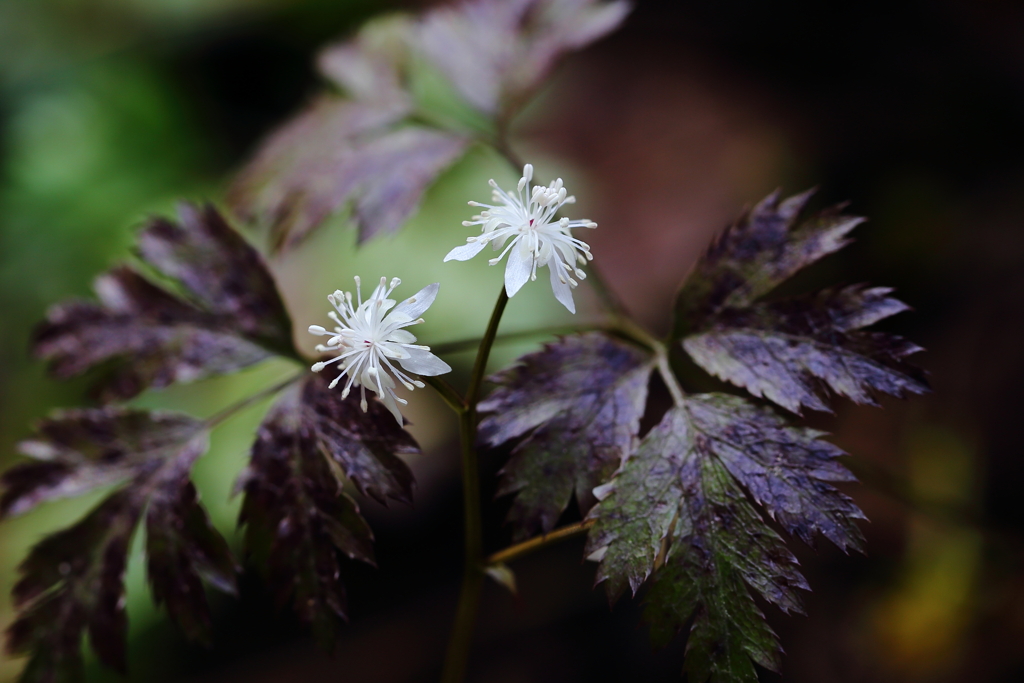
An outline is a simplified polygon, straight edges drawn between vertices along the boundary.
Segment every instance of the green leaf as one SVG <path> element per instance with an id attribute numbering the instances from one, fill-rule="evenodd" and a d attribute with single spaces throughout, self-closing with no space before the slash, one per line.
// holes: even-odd
<path id="1" fill-rule="evenodd" d="M 153 283 L 129 267 L 118 267 L 96 279 L 95 288 L 101 304 L 73 300 L 52 307 L 33 335 L 33 353 L 49 361 L 51 374 L 63 379 L 78 375 L 102 364 L 108 371 L 96 385 L 102 399 L 129 399 L 148 387 L 161 388 L 168 385 L 236 371 L 278 354 L 293 355 L 290 321 L 272 278 L 258 253 L 230 228 L 212 207 L 200 208 L 185 204 L 180 206 L 180 223 L 155 218 L 138 236 L 138 249 L 142 258 L 163 274 L 178 281 L 191 298 L 186 300 Z"/>
<path id="2" fill-rule="evenodd" d="M 645 619 L 650 622 L 652 642 L 663 647 L 692 619 L 686 650 L 685 670 L 693 683 L 710 680 L 723 683 L 758 681 L 753 663 L 774 671 L 779 671 L 781 647 L 753 598 L 751 591 L 788 612 L 801 611 L 796 589 L 809 589 L 796 567 L 796 561 L 778 536 L 766 525 L 719 462 L 710 458 L 695 462 L 672 546 L 666 565 L 656 572 L 646 602 Z"/>
<path id="3" fill-rule="evenodd" d="M 239 523 L 246 525 L 246 549 L 257 562 L 265 566 L 280 605 L 291 603 L 299 617 L 310 625 L 321 644 L 329 648 L 334 642 L 338 619 L 346 616 L 346 592 L 340 577 L 340 555 L 373 564 L 373 534 L 361 515 L 357 504 L 342 492 L 344 474 L 364 493 L 383 502 L 390 498 L 411 502 L 412 474 L 396 454 L 419 452 L 415 441 L 399 427 L 384 405 L 371 399 L 364 414 L 355 395 L 343 400 L 339 392 L 328 389 L 326 379 L 312 373 L 305 381 L 286 391 L 271 410 L 258 431 L 249 466 L 237 485 L 245 494 Z"/>
<path id="4" fill-rule="evenodd" d="M 12 592 L 19 615 L 8 631 L 8 648 L 12 653 L 31 655 L 21 680 L 27 682 L 72 681 L 81 678 L 81 637 L 86 630 L 100 661 L 122 672 L 126 669 L 125 649 L 124 572 L 132 536 L 144 511 L 146 515 L 149 580 L 157 602 L 164 604 L 189 637 L 209 642 L 210 618 L 200 576 L 222 590 L 233 591 L 235 566 L 226 542 L 210 524 L 188 475 L 194 462 L 208 448 L 205 424 L 184 415 L 109 408 L 67 411 L 41 423 L 36 437 L 21 444 L 21 451 L 38 461 L 16 466 L 3 475 L 2 509 L 7 513 L 20 513 L 43 501 L 80 493 L 92 488 L 117 483 L 123 484 L 81 521 L 37 544 L 20 567 L 22 577 Z"/>
<path id="5" fill-rule="evenodd" d="M 607 481 L 634 447 L 646 401 L 649 376 L 654 363 L 649 353 L 599 332 L 565 337 L 519 360 L 516 365 L 489 379 L 498 386 L 478 407 L 486 415 L 479 426 L 479 440 L 492 447 L 522 437 L 501 473 L 497 495 L 517 494 L 508 517 L 516 540 L 551 531 L 574 495 L 583 513 L 594 505 L 593 489 Z"/>
<path id="6" fill-rule="evenodd" d="M 601 500 L 587 516 L 595 522 L 589 533 L 586 551 L 590 559 L 600 563 L 595 581 L 604 584 L 610 600 L 615 601 L 628 587 L 633 594 L 653 574 L 647 612 L 655 643 L 664 644 L 692 619 L 686 666 L 692 681 L 757 681 L 752 662 L 777 671 L 780 648 L 751 594 L 755 594 L 787 612 L 801 611 L 797 589 L 809 589 L 791 553 L 755 508 L 756 503 L 794 535 L 809 542 L 821 534 L 845 549 L 858 547 L 862 537 L 854 522 L 864 517 L 850 499 L 831 486 L 853 478 L 836 460 L 844 453 L 820 439 L 820 431 L 792 427 L 769 409 L 754 406 L 742 398 L 721 394 L 687 395 L 682 406 L 673 406 L 641 442 L 610 483 L 599 490 Z"/>

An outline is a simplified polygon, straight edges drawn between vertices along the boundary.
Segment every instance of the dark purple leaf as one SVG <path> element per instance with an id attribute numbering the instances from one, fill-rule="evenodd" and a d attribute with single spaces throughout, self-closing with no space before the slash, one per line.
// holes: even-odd
<path id="1" fill-rule="evenodd" d="M 770 195 L 717 237 L 688 276 L 677 298 L 676 309 L 675 337 L 682 337 L 689 330 L 701 327 L 722 309 L 748 306 L 800 270 L 849 244 L 848 233 L 862 222 L 863 218 L 841 214 L 842 207 L 834 207 L 800 221 L 801 215 L 814 190 L 781 201 L 778 191 Z"/>
<path id="2" fill-rule="evenodd" d="M 289 353 L 292 347 L 291 323 L 272 277 L 259 253 L 231 228 L 213 206 L 199 207 L 182 203 L 179 207 L 179 223 L 159 218 L 152 221 L 137 237 L 137 249 L 142 259 L 166 276 L 179 282 L 194 298 L 201 309 L 218 317 L 246 336 L 270 348 Z"/>
<path id="3" fill-rule="evenodd" d="M 22 683 L 46 683 L 81 679 L 81 637 L 88 630 L 93 648 L 103 663 L 121 672 L 126 670 L 125 643 L 127 623 L 124 607 L 124 575 L 128 550 L 144 501 L 126 489 L 113 494 L 81 521 L 66 530 L 51 535 L 35 546 L 20 567 L 22 577 L 13 590 L 13 597 L 20 614 L 8 630 L 7 650 L 13 655 L 29 654 L 30 659 L 21 677 Z"/>
<path id="4" fill-rule="evenodd" d="M 93 648 L 102 662 L 123 672 L 126 666 L 125 647 L 124 574 L 131 537 L 146 506 L 150 579 L 157 601 L 166 603 L 170 612 L 191 637 L 205 638 L 209 615 L 199 575 L 221 589 L 233 587 L 233 563 L 224 540 L 210 525 L 188 477 L 192 464 L 208 447 L 204 423 L 182 415 L 107 408 L 64 412 L 40 424 L 37 436 L 21 445 L 22 451 L 40 461 L 17 466 L 4 474 L 4 510 L 22 512 L 37 503 L 119 481 L 124 484 L 80 522 L 41 541 L 20 566 L 22 577 L 12 592 L 19 616 L 8 632 L 8 649 L 13 653 L 31 655 L 22 680 L 35 682 L 72 680 L 81 674 L 81 635 L 88 630 Z M 53 465 L 40 471 L 39 464 Z"/>
<path id="5" fill-rule="evenodd" d="M 396 454 L 419 452 L 415 443 L 378 401 L 372 399 L 365 414 L 354 396 L 342 400 L 339 392 L 330 390 L 321 375 L 311 375 L 300 384 L 288 390 L 273 407 L 258 432 L 249 467 L 238 484 L 245 494 L 240 520 L 245 526 L 248 552 L 267 565 L 269 578 L 282 604 L 290 602 L 302 620 L 311 624 L 319 640 L 326 646 L 333 644 L 337 619 L 345 617 L 345 590 L 340 578 L 339 554 L 373 564 L 373 537 L 355 502 L 341 491 L 345 474 L 359 490 L 383 502 L 388 498 L 411 500 L 412 474 Z"/>
<path id="6" fill-rule="evenodd" d="M 0 499 L 0 511 L 5 515 L 21 514 L 41 502 L 80 494 L 98 487 L 127 480 L 178 454 L 184 445 L 199 437 L 203 431 L 202 423 L 185 415 L 107 408 L 62 411 L 38 423 L 35 436 L 20 443 L 17 449 L 34 460 L 10 468 L 0 478 L 4 493 Z"/>
<path id="7" fill-rule="evenodd" d="M 484 113 L 506 117 L 526 100 L 565 53 L 580 49 L 609 33 L 621 23 L 630 9 L 629 3 L 623 1 L 603 2 L 599 0 L 470 0 L 453 7 L 444 7 L 431 11 L 422 19 L 417 31 L 417 43 L 424 55 L 442 71 L 466 100 Z"/>
<path id="8" fill-rule="evenodd" d="M 853 286 L 844 289 L 823 291 L 819 294 L 780 302 L 757 304 L 748 308 L 721 309 L 708 328 L 683 339 L 683 346 L 696 363 L 713 375 L 744 388 L 756 396 L 764 397 L 796 413 L 804 407 L 827 412 L 829 392 L 844 396 L 859 404 L 877 405 L 875 395 L 886 394 L 902 397 L 927 392 L 928 386 L 923 371 L 905 362 L 905 358 L 922 349 L 897 336 L 859 329 L 906 309 L 906 305 L 888 296 L 890 289 Z"/>
<path id="9" fill-rule="evenodd" d="M 156 604 L 165 604 L 168 611 L 189 639 L 212 645 L 210 613 L 202 583 L 203 579 L 223 592 L 235 594 L 237 566 L 226 541 L 212 525 L 206 512 L 200 504 L 194 485 L 186 478 L 175 478 L 151 497 L 146 518 L 146 548 L 148 577 Z"/>
<path id="10" fill-rule="evenodd" d="M 271 277 L 258 254 L 224 223 L 212 208 L 200 209 L 184 204 L 179 225 L 158 218 L 139 235 L 139 252 L 154 268 L 178 280 L 195 302 L 184 301 L 127 267 L 116 268 L 97 279 L 95 288 L 101 303 L 71 302 L 54 306 L 34 334 L 33 349 L 36 355 L 50 361 L 50 371 L 59 378 L 76 376 L 100 364 L 110 367 L 99 387 L 101 396 L 108 399 L 128 399 L 148 387 L 161 388 L 177 382 L 189 382 L 208 376 L 233 372 L 278 354 L 292 355 L 291 325 Z"/>
<path id="11" fill-rule="evenodd" d="M 514 448 L 510 459 L 501 472 L 498 495 L 517 494 L 508 517 L 517 540 L 552 530 L 574 494 L 584 514 L 594 503 L 592 490 L 607 481 L 634 447 L 647 396 L 647 386 L 653 362 L 649 353 L 600 333 L 595 332 L 563 338 L 519 360 L 518 364 L 490 378 L 498 387 L 478 408 L 486 414 L 479 427 L 480 440 L 492 447 L 526 435 Z"/>

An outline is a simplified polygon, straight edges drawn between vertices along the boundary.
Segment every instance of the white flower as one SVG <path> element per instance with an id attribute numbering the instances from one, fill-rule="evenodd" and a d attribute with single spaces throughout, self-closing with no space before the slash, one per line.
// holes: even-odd
<path id="1" fill-rule="evenodd" d="M 332 363 L 338 362 L 342 372 L 328 385 L 333 389 L 345 375 L 349 377 L 341 394 L 346 398 L 353 386 L 360 387 L 362 410 L 367 411 L 366 387 L 375 392 L 401 425 L 403 421 L 398 405 L 408 403 L 394 393 L 395 382 L 391 374 L 408 389 L 424 386 L 423 382 L 412 378 L 394 366 L 395 361 L 408 372 L 424 376 L 434 376 L 450 372 L 452 368 L 430 352 L 429 347 L 415 344 L 417 338 L 404 328 L 424 321 L 420 316 L 433 303 L 439 287 L 439 283 L 429 285 L 395 307 L 395 300 L 387 298 L 402 281 L 395 277 L 388 288 L 386 278 L 382 277 L 371 297 L 364 302 L 361 296 L 361 280 L 356 276 L 356 304 L 349 292 L 336 291 L 327 297 L 335 309 L 327 315 L 337 324 L 332 332 L 316 324 L 309 327 L 310 334 L 330 337 L 327 344 L 315 347 L 318 352 L 340 352 L 334 359 L 313 364 L 312 371 L 319 372 Z"/>
<path id="2" fill-rule="evenodd" d="M 485 207 L 473 220 L 463 222 L 464 226 L 481 225 L 482 235 L 467 238 L 468 244 L 453 249 L 444 259 L 465 261 L 476 255 L 490 242 L 494 250 L 504 249 L 498 257 L 490 260 L 490 265 L 496 265 L 508 252 L 509 256 L 505 272 L 505 286 L 508 297 L 514 296 L 528 279 L 536 280 L 537 267 L 548 266 L 553 294 L 570 312 L 576 313 L 571 290 L 579 283 L 586 275 L 578 266 L 592 259 L 589 246 L 569 233 L 572 228 L 596 228 L 597 224 L 588 220 L 557 219 L 556 214 L 563 205 L 575 203 L 575 197 L 568 195 L 560 178 L 546 186 L 530 186 L 534 167 L 526 163 L 515 197 L 501 189 L 493 179 L 489 181 L 493 189 L 493 198 L 497 205 L 490 205 L 469 201 L 470 206 Z"/>

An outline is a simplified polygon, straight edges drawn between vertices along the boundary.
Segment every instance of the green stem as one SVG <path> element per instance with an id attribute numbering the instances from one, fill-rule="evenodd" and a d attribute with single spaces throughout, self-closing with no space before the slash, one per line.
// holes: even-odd
<path id="1" fill-rule="evenodd" d="M 509 298 L 503 285 L 501 289 L 476 357 L 465 399 L 469 411 L 475 417 L 477 404 L 491 350 L 497 336 L 497 331 L 504 311 L 507 305 Z M 473 428 L 475 435 L 475 418 Z"/>
<path id="2" fill-rule="evenodd" d="M 534 337 L 560 335 L 602 329 L 606 329 L 606 325 L 594 324 L 568 325 L 532 329 L 506 333 L 496 336 L 493 343 L 495 346 L 504 344 L 513 343 Z M 436 355 L 445 355 L 478 349 L 482 342 L 482 338 L 467 338 L 431 345 L 431 351 Z"/>
<path id="3" fill-rule="evenodd" d="M 461 415 L 466 409 L 466 405 L 462 396 L 446 381 L 439 377 L 428 377 L 424 376 L 420 379 L 435 389 L 450 408 L 457 414 Z"/>
<path id="4" fill-rule="evenodd" d="M 660 340 L 654 337 L 631 319 L 620 315 L 617 319 L 617 328 L 620 333 L 651 350 L 654 354 L 656 366 L 676 406 L 683 406 L 685 393 L 684 393 L 675 374 L 671 368 L 667 346 Z"/>
<path id="5" fill-rule="evenodd" d="M 304 377 L 308 374 L 308 370 L 303 370 L 290 378 L 263 390 L 224 409 L 205 420 L 205 425 L 207 429 L 212 429 L 242 410 L 258 402 L 276 394 Z"/>
<path id="6" fill-rule="evenodd" d="M 479 467 L 476 453 L 477 405 L 489 357 L 508 298 L 504 287 L 502 287 L 476 357 L 464 403 L 464 408 L 459 414 L 464 506 L 464 576 L 454 625 L 447 651 L 442 677 L 443 683 L 461 683 L 465 677 L 484 575 Z"/>

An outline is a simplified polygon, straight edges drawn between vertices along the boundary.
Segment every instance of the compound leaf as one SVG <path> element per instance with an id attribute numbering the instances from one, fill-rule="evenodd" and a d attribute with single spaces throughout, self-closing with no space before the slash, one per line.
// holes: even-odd
<path id="1" fill-rule="evenodd" d="M 837 461 L 843 452 L 819 438 L 822 433 L 790 426 L 771 410 L 753 405 L 741 398 L 722 394 L 687 395 L 682 406 L 673 407 L 644 438 L 610 483 L 600 489 L 601 500 L 588 514 L 593 523 L 585 552 L 599 564 L 597 576 L 613 602 L 629 587 L 633 593 L 654 573 L 647 611 L 655 643 L 664 644 L 692 619 L 686 666 L 692 681 L 757 681 L 753 662 L 776 671 L 780 649 L 751 594 L 756 594 L 787 612 L 801 611 L 797 590 L 808 588 L 790 551 L 754 507 L 759 505 L 791 534 L 810 542 L 820 533 L 844 549 L 858 547 L 862 537 L 854 522 L 864 517 L 851 500 L 831 485 L 853 478 Z"/>
<path id="2" fill-rule="evenodd" d="M 798 413 L 805 407 L 828 412 L 830 394 L 842 395 L 858 403 L 876 405 L 877 394 L 901 396 L 928 391 L 924 374 L 904 359 L 922 349 L 894 335 L 866 331 L 862 328 L 907 309 L 906 305 L 889 296 L 892 290 L 858 285 L 770 303 L 757 301 L 796 272 L 848 244 L 847 234 L 863 220 L 833 208 L 800 220 L 811 192 L 780 201 L 778 193 L 772 194 L 720 235 L 697 264 L 678 295 L 674 333 L 694 361 L 707 372 Z"/>
<path id="3" fill-rule="evenodd" d="M 566 337 L 520 359 L 517 364 L 489 379 L 498 386 L 478 408 L 485 416 L 479 427 L 480 440 L 492 447 L 525 436 L 512 451 L 511 458 L 502 470 L 497 495 L 517 494 L 508 515 L 516 540 L 551 531 L 574 495 L 584 514 L 594 503 L 593 489 L 607 481 L 634 447 L 641 417 L 645 407 L 649 377 L 654 362 L 649 353 L 599 332 Z"/>
<path id="4" fill-rule="evenodd" d="M 208 447 L 204 424 L 184 415 L 109 408 L 67 411 L 42 422 L 35 437 L 21 444 L 21 451 L 38 461 L 17 465 L 2 476 L 4 513 L 20 513 L 43 501 L 76 494 L 102 485 L 122 484 L 81 521 L 42 540 L 19 567 L 22 577 L 12 592 L 19 615 L 8 631 L 8 648 L 12 653 L 31 655 L 21 680 L 28 682 L 72 681 L 81 678 L 81 637 L 86 630 L 100 661 L 122 672 L 126 669 L 125 648 L 124 574 L 131 537 L 146 509 L 149 578 L 156 600 L 163 603 L 188 636 L 208 642 L 210 618 L 200 576 L 222 590 L 234 590 L 234 563 L 224 539 L 212 528 L 188 477 L 192 464 Z"/>
<path id="5" fill-rule="evenodd" d="M 245 495 L 239 523 L 246 524 L 246 543 L 249 553 L 268 568 L 268 577 L 282 605 L 290 602 L 301 619 L 311 625 L 319 641 L 327 647 L 333 644 L 338 618 L 345 618 L 346 594 L 340 575 L 339 555 L 373 564 L 373 536 L 356 503 L 342 491 L 344 473 L 360 491 L 385 503 L 386 499 L 412 500 L 412 474 L 396 453 L 418 453 L 418 446 L 378 401 L 370 400 L 366 414 L 360 409 L 357 397 L 341 398 L 320 375 L 312 375 L 288 390 L 275 404 L 259 429 L 249 465 L 238 485 Z"/>
<path id="6" fill-rule="evenodd" d="M 107 399 L 128 399 L 148 387 L 161 388 L 177 382 L 188 382 L 208 376 L 232 372 L 264 360 L 276 353 L 291 354 L 291 324 L 272 278 L 257 252 L 227 225 L 213 207 L 180 206 L 180 224 L 157 218 L 139 234 L 138 251 L 155 269 L 178 281 L 191 298 L 186 300 L 157 285 L 129 267 L 118 267 L 96 279 L 95 289 L 101 303 L 75 301 L 54 305 L 34 333 L 33 352 L 50 362 L 50 372 L 60 378 L 69 378 L 112 360 L 113 366 L 98 385 L 100 396 Z"/>

